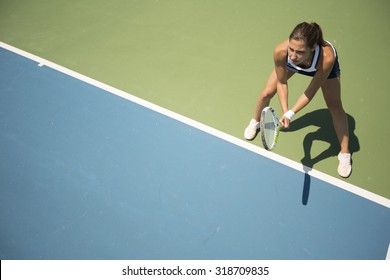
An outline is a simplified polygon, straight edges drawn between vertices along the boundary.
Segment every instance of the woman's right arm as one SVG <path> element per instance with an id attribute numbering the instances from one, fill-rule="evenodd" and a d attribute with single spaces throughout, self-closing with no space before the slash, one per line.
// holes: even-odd
<path id="1" fill-rule="evenodd" d="M 288 110 L 288 94 L 287 73 L 286 63 L 287 47 L 288 41 L 285 41 L 276 47 L 274 51 L 274 56 L 275 70 L 277 78 L 277 82 L 276 86 L 278 97 L 283 114 L 285 114 Z"/>

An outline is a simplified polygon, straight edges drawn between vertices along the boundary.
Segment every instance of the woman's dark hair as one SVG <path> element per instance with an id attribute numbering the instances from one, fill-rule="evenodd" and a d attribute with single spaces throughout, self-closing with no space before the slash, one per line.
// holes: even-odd
<path id="1" fill-rule="evenodd" d="M 321 28 L 317 23 L 313 22 L 311 23 L 303 22 L 299 24 L 298 24 L 291 33 L 289 37 L 290 40 L 294 39 L 295 40 L 303 40 L 306 42 L 306 46 L 309 48 L 314 48 L 315 44 L 322 45 L 326 45 L 325 41 L 324 41 L 322 32 Z"/>

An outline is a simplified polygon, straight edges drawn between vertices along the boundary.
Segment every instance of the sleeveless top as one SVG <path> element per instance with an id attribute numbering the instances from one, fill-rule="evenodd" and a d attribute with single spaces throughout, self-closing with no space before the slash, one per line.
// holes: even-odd
<path id="1" fill-rule="evenodd" d="M 286 58 L 286 68 L 291 71 L 297 73 L 313 77 L 316 74 L 317 70 L 317 66 L 322 50 L 322 46 L 318 45 L 317 45 L 314 51 L 314 53 L 312 61 L 309 67 L 307 68 L 303 68 L 293 64 L 287 53 Z M 333 45 L 327 41 L 326 41 L 332 48 L 334 52 L 335 57 L 335 61 L 332 69 L 328 77 L 328 79 L 334 78 L 340 76 L 340 68 L 339 66 L 337 52 Z"/>

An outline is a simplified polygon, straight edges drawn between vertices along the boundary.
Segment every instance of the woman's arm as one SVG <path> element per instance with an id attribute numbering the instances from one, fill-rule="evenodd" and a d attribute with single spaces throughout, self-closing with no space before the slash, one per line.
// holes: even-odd
<path id="1" fill-rule="evenodd" d="M 288 40 L 282 43 L 275 48 L 274 53 L 274 58 L 275 70 L 277 78 L 277 82 L 276 86 L 278 97 L 283 114 L 288 111 L 288 88 L 287 79 L 288 81 L 287 75 L 286 60 Z"/>

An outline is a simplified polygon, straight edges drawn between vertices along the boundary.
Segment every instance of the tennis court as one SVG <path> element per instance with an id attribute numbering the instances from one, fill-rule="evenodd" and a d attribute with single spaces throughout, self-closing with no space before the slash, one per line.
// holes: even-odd
<path id="1" fill-rule="evenodd" d="M 2 1 L 1 17 L 0 82 L 1 227 L 0 252 L 1 259 L 387 259 L 390 238 L 389 190 L 384 184 L 387 177 L 374 168 L 372 159 L 383 160 L 367 147 L 372 126 L 366 125 L 369 102 L 363 111 L 346 95 L 350 118 L 354 121 L 354 172 L 348 180 L 340 180 L 334 175 L 335 159 L 332 155 L 313 163 L 313 169 L 304 167 L 300 161 L 304 153 L 303 139 L 316 143 L 310 151 L 314 154 L 334 143 L 325 137 L 330 130 L 321 122 L 313 122 L 311 115 L 326 116 L 320 95 L 296 123 L 295 131 L 282 133 L 276 153 L 265 152 L 260 146 L 260 141 L 249 143 L 243 140 L 241 135 L 252 110 L 262 75 L 269 72 L 272 57 L 257 50 L 262 46 L 272 52 L 273 42 L 259 42 L 253 34 L 261 32 L 276 42 L 290 26 L 277 25 L 272 32 L 264 30 L 265 17 L 260 22 L 255 12 L 264 9 L 255 1 L 217 1 L 213 2 L 191 1 L 114 1 L 109 4 L 98 1 L 43 3 L 37 8 L 37 3 Z M 348 58 L 346 39 L 335 46 L 346 58 L 341 67 L 352 69 L 354 60 Z M 347 90 L 355 90 L 357 77 L 345 76 Z M 308 81 L 300 78 L 290 86 L 297 89 Z M 323 27 L 335 36 L 343 30 Z M 384 2 L 379 2 L 369 8 L 380 10 Z M 55 14 L 56 6 L 61 4 L 61 17 Z M 320 14 L 325 26 L 333 25 Z M 376 24 L 380 24 L 382 14 L 378 12 Z M 383 88 L 378 84 L 378 95 Z"/>

